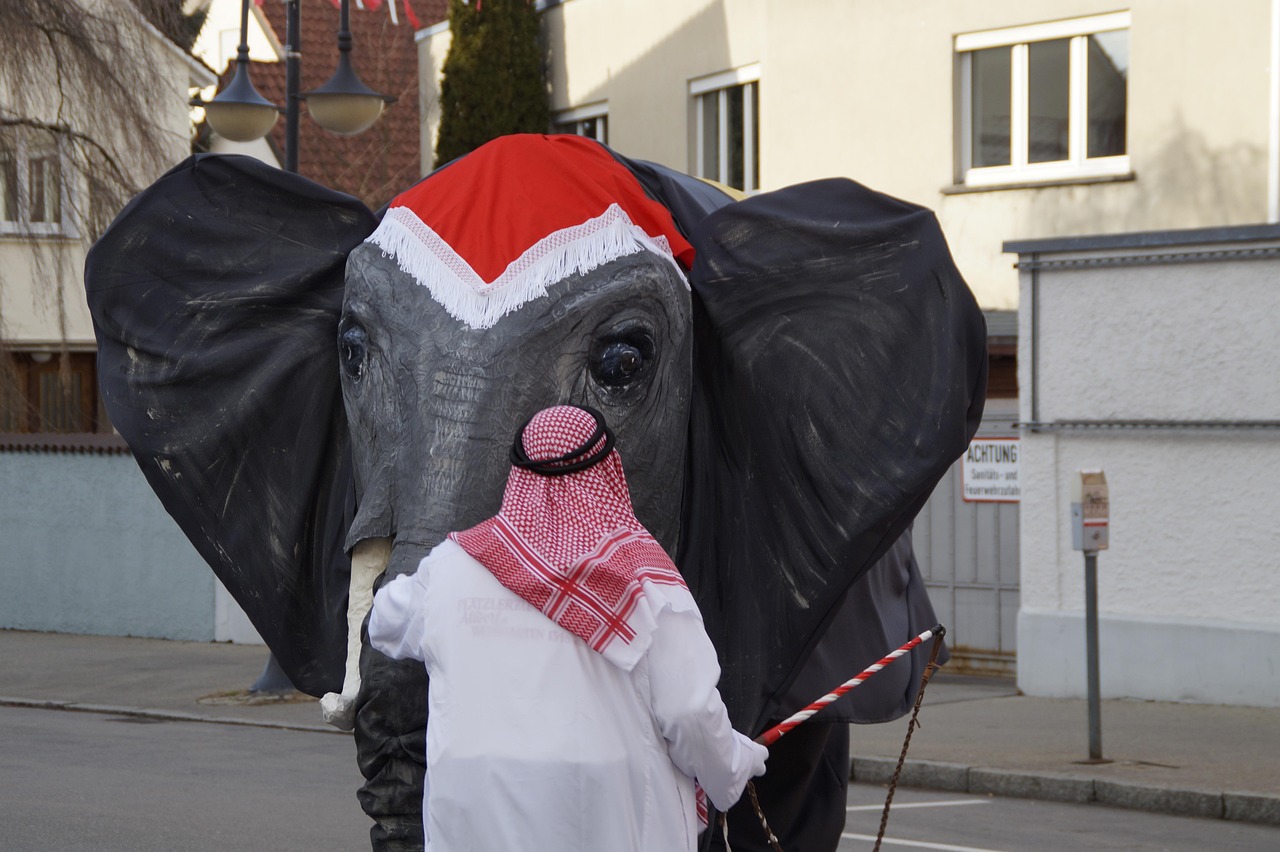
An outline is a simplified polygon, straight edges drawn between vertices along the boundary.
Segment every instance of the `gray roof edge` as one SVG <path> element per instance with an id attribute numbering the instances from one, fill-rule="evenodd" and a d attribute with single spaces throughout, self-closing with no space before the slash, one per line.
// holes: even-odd
<path id="1" fill-rule="evenodd" d="M 1016 341 L 1018 334 L 1018 312 L 1014 310 L 1004 310 L 984 309 L 982 312 L 987 326 L 988 342 L 1007 342 Z"/>
<path id="2" fill-rule="evenodd" d="M 1168 230 L 1004 241 L 1002 252 L 1022 254 L 1119 249 L 1136 249 L 1220 243 L 1237 243 L 1280 239 L 1280 224 L 1256 224 L 1258 225 L 1226 226 L 1192 229 Z"/>

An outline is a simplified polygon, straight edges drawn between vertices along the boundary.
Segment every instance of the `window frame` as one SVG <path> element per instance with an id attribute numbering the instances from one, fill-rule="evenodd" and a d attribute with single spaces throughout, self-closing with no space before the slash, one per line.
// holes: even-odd
<path id="1" fill-rule="evenodd" d="M 1125 11 L 1058 21 L 955 35 L 954 48 L 958 68 L 960 101 L 958 131 L 960 182 L 967 187 L 996 187 L 1009 184 L 1062 182 L 1080 179 L 1118 177 L 1131 174 L 1131 163 L 1126 132 L 1126 154 L 1090 158 L 1087 153 L 1088 118 L 1088 36 L 1131 29 L 1131 13 Z M 1068 159 L 1036 163 L 1029 162 L 1030 92 L 1029 65 L 1029 44 L 1069 38 Z M 973 123 L 972 58 L 975 50 L 1010 46 L 1010 164 L 973 167 Z M 1125 116 L 1127 125 L 1129 111 L 1126 98 Z"/>
<path id="2" fill-rule="evenodd" d="M 758 95 L 760 79 L 760 63 L 754 64 L 690 80 L 688 88 L 693 104 L 693 142 L 692 167 L 694 175 L 730 185 L 728 177 L 729 159 L 729 125 L 727 121 L 719 121 L 717 143 L 719 167 L 717 175 L 708 175 L 705 160 L 704 117 L 705 101 L 703 96 L 718 92 L 717 105 L 718 115 L 728 116 L 728 93 L 732 88 L 743 87 L 743 192 L 750 193 L 758 191 L 756 176 L 760 164 L 756 138 L 759 126 L 755 105 Z M 755 132 L 747 132 L 747 128 L 752 128 Z"/>
<path id="3" fill-rule="evenodd" d="M 557 129 L 566 125 L 574 125 L 574 135 L 589 137 L 603 144 L 608 144 L 608 123 L 609 110 L 607 101 L 603 101 L 557 112 L 552 115 L 552 133 L 568 133 Z M 597 120 L 597 130 L 594 136 L 583 133 L 585 123 L 591 120 Z"/>
<path id="4" fill-rule="evenodd" d="M 20 350 L 0 353 L 7 363 L 0 366 L 8 375 L 0 376 L 0 434 L 82 434 L 100 432 L 106 425 L 97 384 L 97 356 L 95 351 L 75 349 L 67 353 L 67 375 L 79 381 L 78 389 L 62 386 L 62 367 L 60 353 L 46 350 Z M 45 412 L 72 403 L 78 416 L 73 422 L 56 423 L 45 419 Z"/>
<path id="5" fill-rule="evenodd" d="M 69 178 L 69 159 L 65 134 L 50 131 L 33 131 L 26 128 L 11 128 L 14 144 L 11 148 L 16 164 L 18 218 L 14 220 L 0 218 L 0 236 L 18 235 L 29 236 L 75 237 L 79 234 L 73 223 L 72 212 L 74 208 L 73 183 Z M 32 132 L 47 133 L 52 142 L 58 165 L 58 221 L 32 221 L 30 173 L 33 148 L 39 148 L 31 139 Z"/>

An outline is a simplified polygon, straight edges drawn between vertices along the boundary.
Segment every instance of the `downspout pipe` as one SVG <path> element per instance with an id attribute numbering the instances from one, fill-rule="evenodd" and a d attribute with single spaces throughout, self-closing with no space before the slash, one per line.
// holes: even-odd
<path id="1" fill-rule="evenodd" d="M 1267 223 L 1272 224 L 1280 223 L 1280 0 L 1271 0 L 1270 23 L 1270 55 L 1269 122 Z"/>

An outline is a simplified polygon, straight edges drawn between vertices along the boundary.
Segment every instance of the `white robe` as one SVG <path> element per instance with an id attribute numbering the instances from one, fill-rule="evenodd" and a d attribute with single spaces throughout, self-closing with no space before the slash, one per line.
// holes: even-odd
<path id="1" fill-rule="evenodd" d="M 427 851 L 528 852 L 677 852 L 696 848 L 695 774 L 715 806 L 725 810 L 739 798 L 750 776 L 761 771 L 767 750 L 732 730 L 716 686 L 721 670 L 698 613 L 661 610 L 649 649 L 630 673 L 614 665 L 505 587 L 457 544 L 446 539 L 423 560 L 415 574 L 397 576 L 376 594 L 369 626 L 370 642 L 389 657 L 423 660 L 430 677 L 424 827 Z"/>

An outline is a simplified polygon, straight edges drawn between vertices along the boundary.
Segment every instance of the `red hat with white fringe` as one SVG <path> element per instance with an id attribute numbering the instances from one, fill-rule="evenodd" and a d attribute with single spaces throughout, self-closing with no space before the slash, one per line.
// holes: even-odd
<path id="1" fill-rule="evenodd" d="M 620 257 L 647 250 L 668 261 L 682 275 L 692 264 L 694 252 L 665 206 L 649 197 L 635 176 L 596 141 L 572 135 L 517 135 L 502 137 L 445 166 L 393 200 L 381 223 L 367 241 L 378 246 L 456 319 L 473 328 L 491 328 L 506 314 L 545 294 L 548 287 L 575 274 L 583 274 Z"/>

